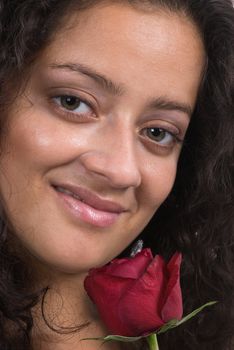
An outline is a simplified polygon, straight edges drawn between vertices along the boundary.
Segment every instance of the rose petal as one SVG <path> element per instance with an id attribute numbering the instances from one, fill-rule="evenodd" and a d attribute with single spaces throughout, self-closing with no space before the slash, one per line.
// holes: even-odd
<path id="1" fill-rule="evenodd" d="M 128 331 L 122 321 L 118 316 L 117 312 L 119 300 L 129 287 L 133 280 L 129 279 L 124 279 L 116 277 L 100 274 L 96 271 L 95 275 L 90 276 L 86 277 L 84 282 L 84 286 L 88 294 L 91 299 L 96 305 L 100 316 L 103 321 L 111 333 L 116 334 L 126 334 Z"/>
<path id="2" fill-rule="evenodd" d="M 156 329 L 163 325 L 164 323 L 160 316 L 164 289 L 167 282 L 165 279 L 165 272 L 166 266 L 164 261 L 160 256 L 156 256 L 151 263 L 142 277 L 138 280 L 131 284 L 126 293 L 123 293 L 118 305 L 117 309 L 119 313 L 119 317 L 127 330 L 128 327 L 128 334 L 124 334 L 127 336 L 135 336 L 143 334 Z"/>
<path id="3" fill-rule="evenodd" d="M 85 287 L 90 297 L 96 305 L 100 315 L 106 325 L 112 334 L 117 334 L 125 336 L 135 336 L 147 334 L 156 330 L 166 322 L 174 318 L 179 319 L 182 317 L 182 300 L 179 277 L 180 273 L 181 254 L 176 253 L 167 265 L 161 257 L 157 256 L 153 259 L 150 249 L 145 249 L 133 258 L 120 259 L 116 259 L 109 264 L 101 268 L 92 269 L 85 281 Z"/>
<path id="4" fill-rule="evenodd" d="M 133 258 L 117 259 L 113 260 L 106 271 L 113 276 L 117 276 L 125 278 L 129 278 L 138 279 L 144 272 L 153 259 L 153 257 L 152 253 L 150 249 L 143 249 L 142 251 L 137 254 Z"/>
<path id="5" fill-rule="evenodd" d="M 169 280 L 167 286 L 165 294 L 165 301 L 161 313 L 162 318 L 165 323 L 173 319 L 181 320 L 183 313 L 182 294 L 180 284 L 180 268 L 182 257 L 180 253 L 173 254 L 173 256 L 167 266 L 169 276 Z"/>

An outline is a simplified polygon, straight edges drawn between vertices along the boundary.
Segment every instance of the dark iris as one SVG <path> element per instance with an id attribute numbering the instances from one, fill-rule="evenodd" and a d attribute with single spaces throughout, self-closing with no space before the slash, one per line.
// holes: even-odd
<path id="1" fill-rule="evenodd" d="M 70 110 L 74 110 L 79 107 L 81 102 L 80 101 L 77 97 L 71 96 L 61 96 L 61 105 L 66 109 Z"/>
<path id="2" fill-rule="evenodd" d="M 159 142 L 160 141 L 161 141 L 165 138 L 166 134 L 166 131 L 162 129 L 158 128 L 149 128 L 147 131 L 148 136 L 152 139 Z"/>

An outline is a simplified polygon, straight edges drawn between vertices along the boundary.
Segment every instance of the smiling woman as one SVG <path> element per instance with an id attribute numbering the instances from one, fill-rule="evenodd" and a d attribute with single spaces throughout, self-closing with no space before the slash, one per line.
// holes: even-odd
<path id="1" fill-rule="evenodd" d="M 131 1 L 78 1 L 66 0 L 10 1 L 0 0 L 1 51 L 0 80 L 1 135 L 0 186 L 2 231 L 0 237 L 0 345 L 5 349 L 54 349 L 97 349 L 100 345 L 89 341 L 81 342 L 81 338 L 107 335 L 107 330 L 88 299 L 83 286 L 84 279 L 91 268 L 102 266 L 120 254 L 128 255 L 130 246 L 140 235 L 151 248 L 168 259 L 175 251 L 183 252 L 182 285 L 184 297 L 184 309 L 188 311 L 206 301 L 219 300 L 211 315 L 207 312 L 179 331 L 161 339 L 163 349 L 212 349 L 215 343 L 220 350 L 228 349 L 233 331 L 232 311 L 234 284 L 232 277 L 233 259 L 233 91 L 233 9 L 230 1 L 191 0 Z M 106 344 L 103 349 L 130 349 L 130 345 Z"/>
<path id="2" fill-rule="evenodd" d="M 143 12 L 125 5 L 110 4 L 89 8 L 81 14 L 74 14 L 58 32 L 51 43 L 43 50 L 32 67 L 24 90 L 7 110 L 8 122 L 7 143 L 3 151 L 1 162 L 4 172 L 0 173 L 1 194 L 4 201 L 6 214 L 17 231 L 17 236 L 24 242 L 31 253 L 54 268 L 77 273 L 107 262 L 129 245 L 146 225 L 170 192 L 174 183 L 178 158 L 190 118 L 188 112 L 194 108 L 205 60 L 204 48 L 196 27 L 188 19 L 161 11 Z M 127 66 L 125 61 L 131 61 L 134 56 L 134 66 Z M 146 39 L 152 36 L 161 38 L 152 42 Z M 129 32 L 135 33 L 126 40 L 125 34 Z M 122 29 L 116 24 L 123 20 Z M 181 77 L 182 69 L 188 73 Z M 153 74 L 158 79 L 148 79 Z"/>

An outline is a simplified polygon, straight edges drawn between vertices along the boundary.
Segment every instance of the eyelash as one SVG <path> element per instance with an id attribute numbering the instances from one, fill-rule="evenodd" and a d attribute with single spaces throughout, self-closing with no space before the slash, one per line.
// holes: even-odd
<path id="1" fill-rule="evenodd" d="M 74 121 L 82 119 L 87 120 L 87 118 L 95 118 L 96 116 L 94 108 L 90 102 L 84 98 L 80 98 L 76 96 L 68 94 L 63 94 L 65 95 L 61 95 L 53 96 L 52 99 L 53 104 L 54 104 L 59 112 L 60 113 L 62 112 L 68 120 Z M 80 113 L 74 112 L 74 110 L 67 108 L 62 105 L 62 100 L 63 98 L 68 99 L 72 99 L 76 100 L 74 102 L 78 103 L 78 106 L 74 109 L 80 108 L 81 104 L 86 105 L 86 106 L 89 110 L 89 112 Z"/>
<path id="2" fill-rule="evenodd" d="M 87 121 L 87 118 L 92 118 L 92 119 L 96 118 L 96 114 L 93 106 L 89 101 L 82 97 L 75 96 L 71 94 L 65 94 L 63 95 L 59 95 L 52 97 L 53 103 L 59 111 L 60 113 L 62 112 L 68 120 L 75 121 L 78 119 L 79 121 L 82 120 Z M 178 137 L 177 133 L 168 128 L 160 127 L 146 127 L 141 130 L 141 137 L 147 137 L 151 146 L 167 150 L 172 148 L 176 144 L 182 144 L 183 140 Z M 62 105 L 62 98 L 69 99 L 74 99 L 74 102 L 78 103 L 78 107 L 74 109 L 79 108 L 83 104 L 87 106 L 90 111 L 89 115 L 86 113 L 78 113 L 71 110 L 71 111 L 67 108 Z M 159 130 L 160 133 L 165 133 L 166 137 L 171 136 L 172 140 L 170 143 L 165 145 L 156 141 L 149 137 L 148 132 L 155 130 Z M 57 101 L 60 100 L 60 102 Z"/>
<path id="3" fill-rule="evenodd" d="M 142 129 L 141 136 L 142 134 L 144 138 L 146 135 L 153 147 L 159 147 L 162 149 L 170 149 L 176 144 L 182 144 L 183 142 L 183 140 L 182 139 L 178 137 L 178 133 L 176 133 L 173 131 L 163 127 L 148 127 L 150 128 L 146 128 Z M 153 138 L 149 137 L 148 132 L 153 130 L 155 131 L 159 131 L 159 135 L 161 133 L 163 133 L 165 136 L 162 141 L 163 142 L 165 138 L 171 137 L 171 141 L 168 143 L 164 144 L 159 141 L 155 141 Z"/>

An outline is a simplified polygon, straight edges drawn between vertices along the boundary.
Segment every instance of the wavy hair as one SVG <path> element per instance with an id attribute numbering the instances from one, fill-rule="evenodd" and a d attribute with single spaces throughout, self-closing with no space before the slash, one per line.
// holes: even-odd
<path id="1" fill-rule="evenodd" d="M 220 350 L 231 350 L 234 331 L 234 174 L 234 12 L 232 0 L 116 0 L 133 6 L 159 6 L 173 12 L 177 12 L 191 19 L 197 26 L 203 40 L 207 58 L 207 63 L 195 110 L 193 114 L 179 161 L 177 175 L 174 187 L 170 195 L 141 235 L 144 239 L 146 244 L 167 258 L 176 250 L 183 252 L 183 261 L 181 277 L 185 314 L 209 300 L 218 300 L 217 304 L 183 326 L 159 338 L 163 350 L 190 349 L 210 350 L 216 348 Z M 70 11 L 81 11 L 86 8 L 93 6 L 102 0 L 0 0 L 0 81 L 1 141 L 4 142 L 4 127 L 7 122 L 7 106 L 24 82 L 27 73 L 39 54 L 49 43 Z M 33 325 L 31 310 L 40 300 L 43 291 L 32 293 L 29 282 L 32 274 L 27 264 L 18 256 L 11 252 L 9 226 L 6 219 L 2 217 L 0 235 L 0 349 L 5 350 L 30 350 L 30 335 Z"/>

